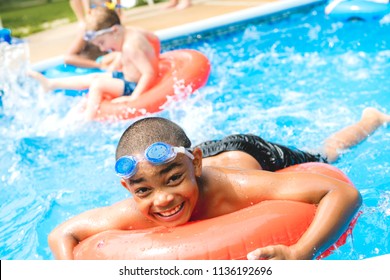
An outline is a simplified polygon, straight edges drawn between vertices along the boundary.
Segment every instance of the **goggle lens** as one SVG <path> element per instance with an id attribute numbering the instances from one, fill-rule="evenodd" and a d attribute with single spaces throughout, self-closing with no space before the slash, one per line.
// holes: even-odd
<path id="1" fill-rule="evenodd" d="M 145 152 L 145 158 L 150 162 L 155 165 L 160 165 L 166 163 L 175 158 L 176 154 L 171 146 L 165 143 L 161 142 L 157 142 L 148 147 Z"/>
<path id="2" fill-rule="evenodd" d="M 124 156 L 120 158 L 119 158 L 116 163 L 115 165 L 115 169 L 118 176 L 125 178 L 129 178 L 135 174 L 137 170 L 137 161 L 134 157 L 130 156 Z"/>

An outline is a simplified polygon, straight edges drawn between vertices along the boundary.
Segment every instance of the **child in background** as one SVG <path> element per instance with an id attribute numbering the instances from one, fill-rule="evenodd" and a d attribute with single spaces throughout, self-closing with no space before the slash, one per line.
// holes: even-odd
<path id="1" fill-rule="evenodd" d="M 78 21 L 80 26 L 83 28 L 85 27 L 85 19 L 86 17 L 89 13 L 91 9 L 96 7 L 99 6 L 105 6 L 111 9 L 113 9 L 117 11 L 118 15 L 120 15 L 120 9 L 116 7 L 119 6 L 119 8 L 121 3 L 120 0 L 119 0 L 70 0 L 70 5 Z"/>
<path id="2" fill-rule="evenodd" d="M 81 90 L 89 88 L 88 98 L 83 103 L 83 112 L 85 120 L 93 120 L 99 118 L 99 113 L 102 106 L 110 106 L 118 97 L 127 101 L 132 101 L 136 99 L 143 93 L 152 87 L 158 78 L 159 70 L 158 66 L 159 62 L 160 44 L 159 38 L 153 33 L 133 27 L 126 27 L 121 24 L 119 17 L 116 12 L 105 7 L 95 7 L 87 17 L 85 39 L 98 47 L 104 52 L 119 52 L 115 64 L 121 71 L 115 71 L 111 73 L 96 73 L 83 76 L 79 76 L 53 79 L 48 79 L 39 73 L 31 71 L 30 76 L 35 78 L 41 83 L 45 90 L 52 90 L 57 88 Z"/>
<path id="3" fill-rule="evenodd" d="M 94 7 L 105 5 L 105 3 L 110 3 L 113 1 L 101 1 L 79 0 L 71 0 L 70 3 L 72 9 L 79 23 L 78 33 L 75 40 L 67 51 L 64 56 L 64 63 L 66 64 L 84 68 L 96 68 L 109 71 L 113 71 L 117 65 L 115 64 L 115 60 L 117 53 L 102 52 L 98 47 L 89 42 L 84 40 L 85 28 L 85 23 L 86 17 Z M 119 17 L 120 15 L 120 9 L 116 9 Z"/>

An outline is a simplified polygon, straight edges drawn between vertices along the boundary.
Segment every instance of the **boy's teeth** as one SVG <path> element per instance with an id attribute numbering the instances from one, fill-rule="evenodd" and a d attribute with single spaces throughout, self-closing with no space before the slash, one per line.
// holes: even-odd
<path id="1" fill-rule="evenodd" d="M 173 209 L 169 211 L 161 212 L 160 214 L 163 216 L 170 216 L 174 214 L 179 211 L 181 205 L 176 206 L 174 209 Z"/>

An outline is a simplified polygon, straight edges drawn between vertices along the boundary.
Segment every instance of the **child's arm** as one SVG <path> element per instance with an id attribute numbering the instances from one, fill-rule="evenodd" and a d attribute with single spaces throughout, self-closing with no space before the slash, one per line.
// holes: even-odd
<path id="1" fill-rule="evenodd" d="M 73 250 L 76 245 L 83 240 L 95 234 L 112 229 L 125 229 L 143 227 L 149 227 L 142 224 L 145 223 L 145 218 L 141 217 L 139 213 L 135 208 L 136 206 L 129 199 L 107 207 L 99 208 L 88 211 L 76 216 L 60 225 L 49 234 L 49 245 L 56 259 L 73 259 Z"/>
<path id="2" fill-rule="evenodd" d="M 266 184 L 261 200 L 282 199 L 295 200 L 315 204 L 319 204 L 313 221 L 305 233 L 295 245 L 289 246 L 277 245 L 258 249 L 248 254 L 248 259 L 312 259 L 327 249 L 335 243 L 348 226 L 361 204 L 361 197 L 359 192 L 353 187 L 341 181 L 325 176 L 317 174 L 297 173 L 287 173 L 283 174 L 271 173 L 271 177 L 267 178 Z"/>
<path id="3" fill-rule="evenodd" d="M 83 56 L 75 54 L 69 54 L 64 57 L 64 61 L 66 65 L 67 64 L 73 65 L 78 67 L 87 68 L 100 68 L 101 66 L 101 64 L 93 60 Z"/>
<path id="4" fill-rule="evenodd" d="M 112 52 L 103 56 L 101 63 L 101 69 L 103 69 L 107 71 L 107 72 L 120 71 L 122 70 L 122 64 L 121 53 L 119 52 Z"/>
<path id="5" fill-rule="evenodd" d="M 158 78 L 158 63 L 159 59 L 156 55 L 154 49 L 144 36 L 137 36 L 137 40 L 130 45 L 125 47 L 122 53 L 123 63 L 123 70 L 126 77 L 126 66 L 131 65 L 137 69 L 140 74 L 140 78 L 137 82 L 137 85 L 130 97 L 129 100 L 133 100 L 138 98 L 141 94 L 150 89 L 154 84 Z"/>
<path id="6" fill-rule="evenodd" d="M 76 40 L 72 42 L 72 44 L 64 56 L 64 63 L 67 64 L 74 65 L 78 67 L 93 68 L 99 68 L 100 64 L 94 60 L 86 57 L 84 57 L 80 54 L 86 46 L 86 42 L 83 38 L 84 30 L 79 34 L 77 35 Z"/>

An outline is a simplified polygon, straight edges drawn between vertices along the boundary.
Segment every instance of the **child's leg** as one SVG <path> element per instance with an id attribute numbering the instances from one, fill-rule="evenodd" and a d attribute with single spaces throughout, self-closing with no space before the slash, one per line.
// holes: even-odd
<path id="1" fill-rule="evenodd" d="M 35 71 L 29 71 L 27 74 L 38 81 L 44 89 L 45 91 L 49 91 L 57 89 L 66 89 L 81 90 L 88 89 L 91 85 L 93 80 L 100 77 L 111 77 L 111 73 L 94 73 L 86 75 L 69 77 L 61 78 L 56 78 L 50 79 L 46 77 L 40 73 Z"/>
<path id="2" fill-rule="evenodd" d="M 366 139 L 369 135 L 373 133 L 378 127 L 382 125 L 390 122 L 390 115 L 385 114 L 381 112 L 374 108 L 367 108 L 363 111 L 361 119 L 358 122 L 339 131 L 329 137 L 325 140 L 324 147 L 324 152 L 329 162 L 333 162 L 337 160 L 339 155 L 339 151 L 346 149 L 359 143 Z"/>
<path id="3" fill-rule="evenodd" d="M 177 5 L 176 9 L 180 10 L 183 9 L 184 9 L 191 6 L 192 2 L 191 4 L 191 0 L 182 0 L 182 2 L 178 5 Z"/>
<path id="4" fill-rule="evenodd" d="M 179 0 L 171 0 L 163 7 L 166 8 L 172 8 L 178 5 Z"/>
<path id="5" fill-rule="evenodd" d="M 102 78 L 95 79 L 91 85 L 89 90 L 85 113 L 86 120 L 93 120 L 96 116 L 99 109 L 100 105 L 103 100 L 110 100 L 122 96 L 124 92 L 124 84 L 125 84 L 124 80 L 107 77 L 100 77 Z"/>
<path id="6" fill-rule="evenodd" d="M 80 0 L 70 0 L 70 5 L 79 23 L 84 23 L 85 13 L 82 1 Z"/>

